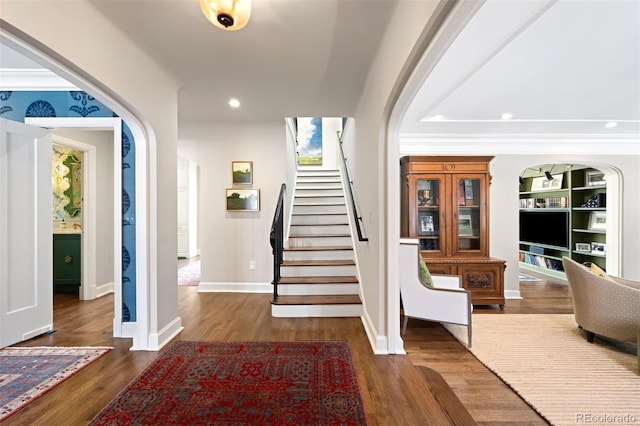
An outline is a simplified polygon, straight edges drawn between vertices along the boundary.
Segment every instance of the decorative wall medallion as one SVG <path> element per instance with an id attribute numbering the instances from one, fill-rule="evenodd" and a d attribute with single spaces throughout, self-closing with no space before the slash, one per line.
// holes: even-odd
<path id="1" fill-rule="evenodd" d="M 81 115 L 83 118 L 95 112 L 100 111 L 100 107 L 93 105 L 88 106 L 88 101 L 94 101 L 94 98 L 83 91 L 71 91 L 69 93 L 72 98 L 77 101 L 81 101 L 81 106 L 74 105 L 69 108 L 71 111 Z"/>
<path id="2" fill-rule="evenodd" d="M 52 105 L 48 102 L 43 100 L 37 100 L 30 104 L 27 108 L 25 115 L 25 117 L 56 117 L 56 112 Z"/>

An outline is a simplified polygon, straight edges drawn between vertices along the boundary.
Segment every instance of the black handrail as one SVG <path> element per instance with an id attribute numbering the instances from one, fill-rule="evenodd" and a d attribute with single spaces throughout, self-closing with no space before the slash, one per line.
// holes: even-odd
<path id="1" fill-rule="evenodd" d="M 283 259 L 283 250 L 284 210 L 284 201 L 286 190 L 286 185 L 284 182 L 281 187 L 270 232 L 270 243 L 272 248 L 273 258 L 273 281 L 272 283 L 274 287 L 273 292 L 273 300 L 276 301 L 278 297 L 278 284 L 280 280 L 280 269 Z"/>
<path id="2" fill-rule="evenodd" d="M 357 208 L 354 197 L 352 187 L 353 183 L 349 176 L 349 172 L 347 166 L 347 160 L 344 153 L 343 146 L 343 142 L 340 136 L 340 132 L 337 132 L 340 149 L 341 154 L 344 166 L 344 170 L 348 185 L 349 195 L 351 202 L 352 211 L 355 218 L 355 223 L 359 241 L 368 241 L 368 238 L 363 236 L 363 235 L 360 223 L 363 219 L 363 217 L 358 215 Z"/>

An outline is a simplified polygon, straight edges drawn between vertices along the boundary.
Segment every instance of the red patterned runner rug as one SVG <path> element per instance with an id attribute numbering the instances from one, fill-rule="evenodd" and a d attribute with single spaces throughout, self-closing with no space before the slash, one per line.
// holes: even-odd
<path id="1" fill-rule="evenodd" d="M 16 412 L 79 371 L 113 348 L 109 347 L 9 347 L 0 349 L 0 422 L 7 418 Z"/>
<path id="2" fill-rule="evenodd" d="M 232 425 L 365 425 L 366 421 L 358 381 L 349 346 L 346 341 L 284 342 L 205 342 L 177 341 L 169 347 L 93 419 L 91 425 L 141 424 L 150 425 L 218 424 Z"/>

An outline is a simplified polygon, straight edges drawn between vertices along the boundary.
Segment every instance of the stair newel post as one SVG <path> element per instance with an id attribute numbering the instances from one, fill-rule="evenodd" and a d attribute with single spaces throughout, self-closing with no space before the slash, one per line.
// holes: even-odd
<path id="1" fill-rule="evenodd" d="M 283 255 L 284 213 L 284 198 L 286 191 L 286 184 L 283 182 L 280 192 L 274 215 L 270 235 L 270 242 L 272 249 L 274 263 L 273 264 L 273 300 L 276 301 L 278 297 L 278 284 L 281 277 L 280 272 L 280 268 L 283 261 Z"/>

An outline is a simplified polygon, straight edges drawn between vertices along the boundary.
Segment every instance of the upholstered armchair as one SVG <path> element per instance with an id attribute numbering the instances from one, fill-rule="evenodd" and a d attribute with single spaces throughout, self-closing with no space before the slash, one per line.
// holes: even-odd
<path id="1" fill-rule="evenodd" d="M 573 304 L 575 320 L 580 327 L 587 332 L 587 341 L 592 342 L 596 334 L 622 341 L 637 343 L 640 324 L 640 283 L 616 277 L 609 276 L 594 266 L 593 270 L 582 265 L 567 257 L 563 257 L 562 261 L 569 284 Z"/>
<path id="2" fill-rule="evenodd" d="M 401 334 L 405 334 L 409 318 L 465 325 L 468 333 L 468 346 L 471 347 L 472 339 L 472 314 L 471 293 L 462 288 L 460 276 L 454 275 L 430 275 L 433 282 L 432 288 L 423 285 L 419 276 L 419 261 L 418 240 L 412 239 L 400 239 L 400 288 L 404 314 L 404 322 Z"/>

